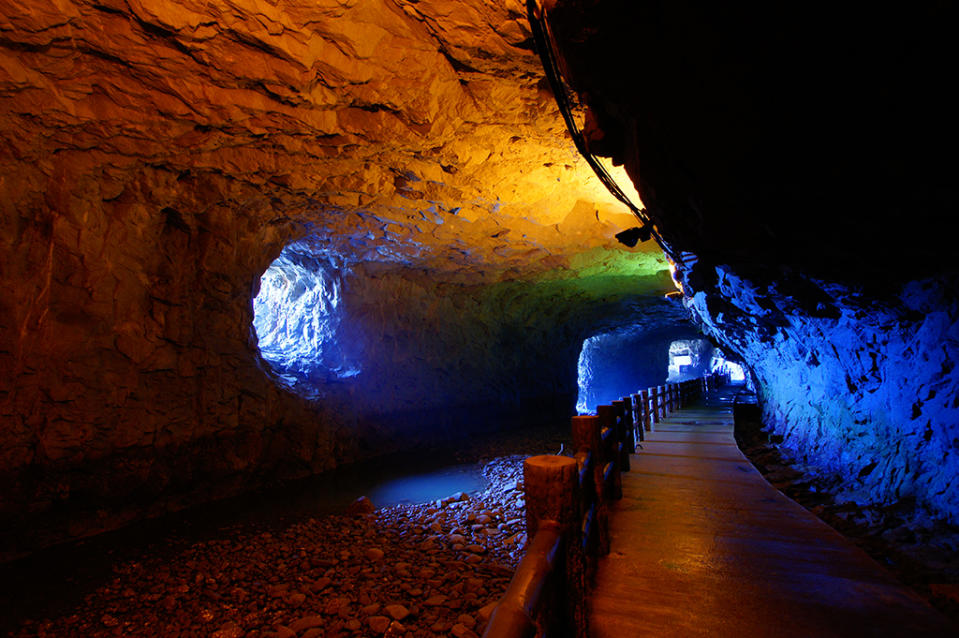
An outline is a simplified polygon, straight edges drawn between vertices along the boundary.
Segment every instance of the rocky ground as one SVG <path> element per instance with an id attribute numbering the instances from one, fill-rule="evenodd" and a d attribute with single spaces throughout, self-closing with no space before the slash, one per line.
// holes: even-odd
<path id="1" fill-rule="evenodd" d="M 481 634 L 496 601 L 503 595 L 526 542 L 521 462 L 527 455 L 558 452 L 569 428 L 551 427 L 498 435 L 448 453 L 452 462 L 474 463 L 484 479 L 484 489 L 470 493 L 456 493 L 436 501 L 378 508 L 365 499 L 341 514 L 307 516 L 298 510 L 265 521 L 262 514 L 188 536 L 166 529 L 149 541 L 119 541 L 134 546 L 111 548 L 96 560 L 103 574 L 77 576 L 78 568 L 57 566 L 58 561 L 79 561 L 85 545 L 66 549 L 62 557 L 32 562 L 1 575 L 7 581 L 24 578 L 23 593 L 10 581 L 0 594 L 0 616 L 13 613 L 18 619 L 0 622 L 0 635 L 6 629 L 11 637 L 98 637 L 305 638 L 343 636 L 452 636 L 463 638 Z M 57 583 L 66 575 L 76 584 Z"/>
<path id="2" fill-rule="evenodd" d="M 955 622 L 959 623 L 959 528 L 945 523 L 920 510 L 911 500 L 889 505 L 858 505 L 842 480 L 827 480 L 803 465 L 784 456 L 776 445 L 759 428 L 750 433 L 747 428 L 745 437 L 739 440 L 741 449 L 772 485 L 806 508 L 857 545 L 892 572 L 899 580 L 912 588 Z M 737 436 L 742 433 L 737 423 Z"/>
<path id="3" fill-rule="evenodd" d="M 525 541 L 522 490 L 522 455 L 495 458 L 483 468 L 490 487 L 474 495 L 459 493 L 433 503 L 396 506 L 365 513 L 362 503 L 351 513 L 304 520 L 277 531 L 225 530 L 224 537 L 195 543 L 171 559 L 150 557 L 114 565 L 114 577 L 86 597 L 82 605 L 60 618 L 25 621 L 13 636 L 171 636 L 215 638 L 281 638 L 333 636 L 417 636 L 450 635 L 462 638 L 479 634 L 509 581 Z"/>

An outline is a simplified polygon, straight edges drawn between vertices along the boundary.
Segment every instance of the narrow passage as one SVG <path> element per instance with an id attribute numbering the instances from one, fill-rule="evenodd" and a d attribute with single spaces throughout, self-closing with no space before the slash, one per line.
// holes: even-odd
<path id="1" fill-rule="evenodd" d="M 916 594 L 899 584 L 876 562 L 819 519 L 772 487 L 740 452 L 734 440 L 731 398 L 738 387 L 713 392 L 708 403 L 676 411 L 660 422 L 631 459 L 632 471 L 623 474 L 623 499 L 614 505 L 610 517 L 611 551 L 599 564 L 591 606 L 591 627 L 594 638 L 633 636 L 787 637 L 912 636 L 952 636 L 950 623 Z"/>

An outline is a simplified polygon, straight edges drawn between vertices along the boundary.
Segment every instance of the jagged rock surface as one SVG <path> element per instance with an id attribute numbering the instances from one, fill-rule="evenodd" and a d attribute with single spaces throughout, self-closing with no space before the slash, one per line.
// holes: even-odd
<path id="1" fill-rule="evenodd" d="M 749 361 L 762 399 L 764 421 L 771 432 L 782 437 L 781 447 L 791 456 L 825 478 L 843 477 L 839 500 L 865 504 L 916 503 L 921 512 L 959 522 L 959 492 L 955 483 L 959 472 L 959 441 L 955 425 L 959 422 L 959 380 L 954 373 L 959 347 L 959 307 L 949 285 L 934 279 L 906 285 L 894 305 L 865 299 L 844 287 L 798 276 L 763 287 L 727 269 L 720 269 L 716 285 L 697 290 L 687 303 L 711 335 L 732 347 Z"/>
<path id="2" fill-rule="evenodd" d="M 640 279 L 621 278 L 612 234 L 632 223 L 594 181 L 566 137 L 531 47 L 522 2 L 354 1 L 44 0 L 25 4 L 2 0 L 0 8 L 0 282 L 6 292 L 0 304 L 0 518 L 5 552 L 107 528 L 137 517 L 232 493 L 279 477 L 300 476 L 444 430 L 458 414 L 488 425 L 522 405 L 533 411 L 549 393 L 575 393 L 575 341 L 645 306 L 641 298 L 670 286 L 661 258 L 636 250 L 646 267 Z M 306 238 L 350 260 L 345 297 L 353 317 L 344 321 L 368 365 L 356 384 L 325 384 L 323 401 L 308 401 L 280 386 L 256 351 L 251 303 L 263 272 L 290 242 Z M 450 404 L 430 430 L 413 427 Z"/>

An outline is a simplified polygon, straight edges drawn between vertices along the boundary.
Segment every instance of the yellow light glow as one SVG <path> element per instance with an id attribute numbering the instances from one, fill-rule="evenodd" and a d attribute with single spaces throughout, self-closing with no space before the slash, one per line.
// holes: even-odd
<path id="1" fill-rule="evenodd" d="M 598 161 L 606 170 L 626 196 L 639 208 L 644 207 L 640 196 L 627 172 L 623 166 L 614 166 L 609 158 L 596 157 Z M 594 197 L 596 201 L 623 206 L 606 188 L 595 175 L 591 175 L 589 182 L 595 192 Z M 590 170 L 587 166 L 585 170 Z"/>
<path id="2" fill-rule="evenodd" d="M 683 288 L 682 283 L 676 274 L 677 270 L 675 263 L 666 254 L 666 258 L 668 265 L 669 272 L 674 285 L 681 294 L 685 295 L 685 292 Z M 668 297 L 675 293 L 669 293 L 666 296 Z"/>

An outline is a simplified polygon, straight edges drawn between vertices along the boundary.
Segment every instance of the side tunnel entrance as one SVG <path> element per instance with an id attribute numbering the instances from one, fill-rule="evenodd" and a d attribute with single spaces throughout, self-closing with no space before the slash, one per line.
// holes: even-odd
<path id="1" fill-rule="evenodd" d="M 577 412 L 581 414 L 593 412 L 597 405 L 607 404 L 648 386 L 659 385 L 667 381 L 671 368 L 671 347 L 673 343 L 696 341 L 694 327 L 653 330 L 648 326 L 634 325 L 615 329 L 589 337 L 583 343 L 578 362 L 578 389 Z M 682 378 L 691 378 L 697 375 L 694 371 Z M 706 363 L 711 352 L 706 357 Z"/>

